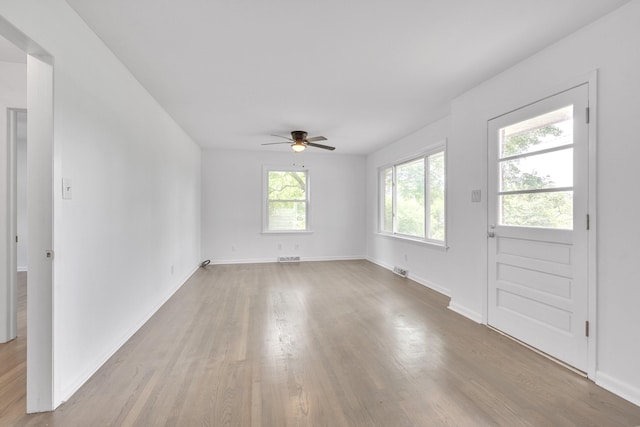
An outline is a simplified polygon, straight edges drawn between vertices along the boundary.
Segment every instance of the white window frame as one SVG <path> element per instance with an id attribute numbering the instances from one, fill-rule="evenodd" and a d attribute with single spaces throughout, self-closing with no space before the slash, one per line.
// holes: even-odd
<path id="1" fill-rule="evenodd" d="M 441 248 L 447 249 L 448 223 L 448 169 L 447 142 L 446 139 L 431 145 L 425 150 L 417 153 L 380 166 L 377 173 L 378 185 L 378 234 L 394 238 L 413 241 Z M 422 158 L 425 163 L 425 177 L 424 181 L 425 201 L 424 211 L 425 219 L 425 237 L 408 235 L 397 232 L 397 222 L 396 181 L 396 168 Z M 444 236 L 443 240 L 437 240 L 426 237 L 428 235 L 430 215 L 429 173 L 427 160 L 430 156 L 439 153 L 444 153 L 444 207 L 445 211 L 444 228 Z M 392 169 L 393 182 L 392 199 L 392 232 L 384 231 L 385 195 L 384 170 Z"/>
<path id="2" fill-rule="evenodd" d="M 300 234 L 311 233 L 311 208 L 310 185 L 310 174 L 309 169 L 305 168 L 287 165 L 286 166 L 276 165 L 263 165 L 263 191 L 262 214 L 262 234 Z M 268 180 L 269 174 L 271 171 L 284 172 L 292 171 L 299 172 L 304 172 L 306 176 L 305 200 L 306 206 L 306 226 L 304 230 L 269 230 L 269 212 L 268 214 L 269 201 Z"/>

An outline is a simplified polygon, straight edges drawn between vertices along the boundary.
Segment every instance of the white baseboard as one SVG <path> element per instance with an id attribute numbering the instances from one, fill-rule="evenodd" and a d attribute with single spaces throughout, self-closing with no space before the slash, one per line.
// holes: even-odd
<path id="1" fill-rule="evenodd" d="M 366 259 L 370 262 L 386 269 L 393 271 L 393 266 L 391 266 L 387 264 L 373 258 L 367 257 Z"/>
<path id="2" fill-rule="evenodd" d="M 640 388 L 634 386 L 624 382 L 605 373 L 598 371 L 596 374 L 596 384 L 601 387 L 623 398 L 636 405 L 640 406 Z"/>
<path id="3" fill-rule="evenodd" d="M 448 308 L 453 311 L 477 323 L 482 324 L 482 315 L 475 311 L 469 309 L 462 305 L 458 304 L 451 300 Z"/>
<path id="4" fill-rule="evenodd" d="M 17 269 L 18 272 L 26 272 L 28 271 L 28 267 L 26 266 L 18 266 Z"/>
<path id="5" fill-rule="evenodd" d="M 277 262 L 277 257 L 271 258 L 265 258 L 243 259 L 237 259 L 211 260 L 211 265 L 246 264 L 273 263 Z"/>
<path id="6" fill-rule="evenodd" d="M 211 265 L 239 264 L 248 264 L 271 263 L 277 263 L 277 256 L 267 258 L 236 259 L 211 260 Z M 318 257 L 310 257 L 300 256 L 301 258 L 300 262 L 329 261 L 337 261 L 358 260 L 362 260 L 367 258 L 364 256 L 340 256 Z"/>
<path id="7" fill-rule="evenodd" d="M 151 311 L 137 324 L 128 331 L 119 341 L 113 349 L 101 357 L 91 370 L 79 376 L 77 380 L 63 390 L 60 390 L 59 396 L 54 396 L 54 410 L 61 404 L 67 400 L 107 362 L 134 334 L 170 299 L 191 277 L 199 269 L 199 263 L 182 281 L 177 283 L 175 287 L 169 291 Z"/>
<path id="8" fill-rule="evenodd" d="M 430 289 L 449 297 L 451 296 L 451 291 L 447 288 L 431 281 L 420 277 L 413 274 L 409 272 L 408 278 Z M 389 270 L 393 272 L 393 266 L 381 262 L 372 258 L 364 258 L 372 263 Z"/>
<path id="9" fill-rule="evenodd" d="M 450 298 L 451 297 L 451 293 L 450 289 L 446 288 L 426 279 L 424 279 L 418 276 L 412 275 L 414 274 L 409 273 L 409 278 L 422 285 L 426 287 L 444 295 Z"/>
<path id="10" fill-rule="evenodd" d="M 448 308 L 453 311 L 477 323 L 483 324 L 481 314 L 456 303 L 452 300 L 451 300 Z M 410 273 L 409 278 L 429 288 L 445 295 L 446 296 L 451 297 L 451 293 L 450 289 L 421 278 L 414 276 Z M 368 261 L 387 269 L 393 271 L 393 267 L 377 260 L 372 258 L 367 258 Z"/>
<path id="11" fill-rule="evenodd" d="M 364 260 L 367 258 L 363 255 L 359 256 L 344 256 L 322 257 L 303 257 L 302 261 L 349 261 L 360 260 Z"/>

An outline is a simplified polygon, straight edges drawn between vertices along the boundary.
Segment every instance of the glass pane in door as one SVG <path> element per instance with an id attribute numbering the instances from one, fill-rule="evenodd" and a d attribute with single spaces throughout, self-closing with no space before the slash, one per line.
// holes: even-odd
<path id="1" fill-rule="evenodd" d="M 573 104 L 499 129 L 498 172 L 498 220 L 499 225 L 563 229 L 573 229 L 573 160 L 574 156 L 573 135 Z"/>

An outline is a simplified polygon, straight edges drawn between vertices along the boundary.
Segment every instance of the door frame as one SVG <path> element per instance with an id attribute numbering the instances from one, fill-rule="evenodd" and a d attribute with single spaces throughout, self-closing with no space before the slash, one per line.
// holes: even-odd
<path id="1" fill-rule="evenodd" d="M 27 113 L 27 108 L 13 108 L 11 107 L 7 109 L 7 129 L 8 159 L 7 163 L 8 175 L 8 189 L 7 208 L 8 232 L 9 244 L 7 261 L 8 270 L 6 275 L 9 294 L 7 309 L 8 324 L 10 328 L 12 338 L 15 338 L 17 334 L 17 241 L 14 241 L 14 236 L 17 236 L 17 154 L 18 150 L 17 129 L 17 115 L 21 112 Z"/>
<path id="2" fill-rule="evenodd" d="M 28 133 L 27 156 L 30 166 L 28 170 L 28 202 L 29 207 L 27 225 L 29 230 L 28 243 L 29 272 L 27 301 L 28 306 L 27 323 L 27 368 L 26 407 L 27 413 L 50 411 L 54 409 L 54 355 L 53 331 L 54 327 L 53 308 L 53 263 L 51 257 L 47 257 L 47 251 L 53 251 L 53 197 L 54 193 L 53 178 L 54 159 L 53 104 L 53 57 L 27 35 L 23 33 L 0 15 L 0 34 L 27 54 L 27 109 L 29 117 L 27 123 Z"/>
<path id="3" fill-rule="evenodd" d="M 487 118 L 485 141 L 485 168 L 486 178 L 485 189 L 487 194 L 489 187 L 489 145 L 490 141 L 489 130 L 489 122 L 496 118 L 536 103 L 557 94 L 585 84 L 588 85 L 589 118 L 588 129 L 588 188 L 587 192 L 588 202 L 589 226 L 587 256 L 587 269 L 588 309 L 589 334 L 587 346 L 587 376 L 592 380 L 596 380 L 597 358 L 597 260 L 597 121 L 597 84 L 598 70 L 594 70 L 585 75 L 569 79 L 563 83 L 552 86 L 537 96 L 528 97 L 527 102 L 517 105 L 513 105 L 513 101 L 500 113 Z M 488 238 L 484 245 L 485 257 L 484 293 L 483 304 L 482 323 L 488 326 L 489 259 Z M 485 236 L 488 231 L 489 205 L 485 196 L 484 216 Z"/>

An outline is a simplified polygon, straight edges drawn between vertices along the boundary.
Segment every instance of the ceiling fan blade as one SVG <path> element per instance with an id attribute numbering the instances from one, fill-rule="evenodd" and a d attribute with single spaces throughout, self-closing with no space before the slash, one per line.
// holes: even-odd
<path id="1" fill-rule="evenodd" d="M 292 141 L 294 140 L 290 137 L 274 134 L 269 135 L 272 136 L 273 136 L 286 139 L 290 141 Z"/>
<path id="2" fill-rule="evenodd" d="M 264 146 L 265 145 L 269 145 L 286 144 L 292 144 L 289 142 L 275 142 L 271 143 L 266 143 L 260 144 Z"/>
<path id="3" fill-rule="evenodd" d="M 309 142 L 322 141 L 326 141 L 327 139 L 326 137 L 322 136 L 317 136 L 315 137 L 307 138 L 306 141 Z"/>
<path id="4" fill-rule="evenodd" d="M 310 146 L 324 149 L 329 150 L 335 150 L 335 147 L 330 146 L 326 145 L 318 144 L 311 142 L 307 142 L 307 145 Z"/>

